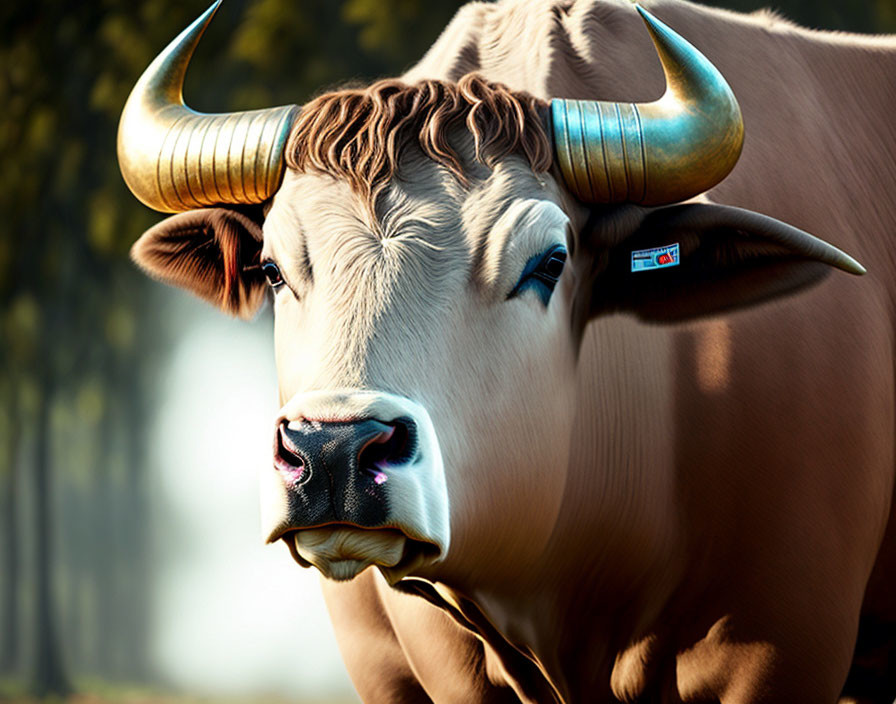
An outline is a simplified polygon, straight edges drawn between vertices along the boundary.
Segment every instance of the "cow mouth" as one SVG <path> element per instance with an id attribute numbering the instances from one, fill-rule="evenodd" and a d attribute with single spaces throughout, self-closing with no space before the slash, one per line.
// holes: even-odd
<path id="1" fill-rule="evenodd" d="M 393 585 L 409 574 L 438 560 L 441 554 L 440 548 L 433 543 L 409 537 L 402 531 L 392 528 L 368 529 L 349 524 L 329 524 L 323 526 L 290 531 L 282 536 L 294 560 L 302 567 L 317 567 L 326 578 L 336 581 L 351 580 L 371 565 L 378 567 L 389 584 Z"/>

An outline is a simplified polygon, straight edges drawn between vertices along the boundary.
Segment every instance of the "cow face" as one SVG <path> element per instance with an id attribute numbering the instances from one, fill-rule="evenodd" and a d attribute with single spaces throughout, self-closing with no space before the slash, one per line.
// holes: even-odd
<path id="1" fill-rule="evenodd" d="M 470 169 L 467 188 L 421 154 L 406 155 L 405 177 L 391 181 L 374 209 L 344 181 L 321 174 L 288 173 L 265 221 L 261 264 L 268 273 L 275 314 L 276 353 L 283 407 L 278 426 L 278 470 L 266 474 L 270 538 L 286 534 L 297 558 L 336 578 L 351 577 L 370 563 L 380 564 L 391 579 L 438 559 L 442 569 L 509 576 L 538 558 L 560 508 L 575 399 L 575 338 L 571 328 L 576 277 L 569 260 L 571 223 L 552 176 L 536 176 L 524 158 L 510 155 L 492 169 Z M 342 443 L 337 452 L 326 450 L 328 443 Z"/>

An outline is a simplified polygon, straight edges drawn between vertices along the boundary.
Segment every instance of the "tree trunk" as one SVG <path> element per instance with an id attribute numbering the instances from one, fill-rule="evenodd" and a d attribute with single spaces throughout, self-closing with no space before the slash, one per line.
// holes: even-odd
<path id="1" fill-rule="evenodd" d="M 18 389 L 13 383 L 10 389 L 10 412 L 6 461 L 6 469 L 2 476 L 4 485 L 0 498 L 0 519 L 3 527 L 0 531 L 3 541 L 3 577 L 0 583 L 3 588 L 0 623 L 5 635 L 0 642 L 0 673 L 17 673 L 20 662 L 19 653 L 20 644 L 19 639 L 20 628 L 19 619 L 20 604 L 19 599 L 19 555 L 18 516 L 16 499 L 18 491 L 18 462 L 22 427 L 20 406 L 16 397 Z"/>
<path id="2" fill-rule="evenodd" d="M 147 438 L 148 426 L 145 409 L 145 392 L 141 387 L 137 374 L 133 374 L 124 386 L 127 390 L 124 396 L 123 425 L 120 429 L 128 446 L 130 461 L 128 467 L 130 479 L 126 484 L 127 495 L 122 498 L 122 505 L 127 507 L 129 519 L 127 523 L 127 540 L 121 555 L 126 598 L 120 605 L 125 608 L 121 615 L 126 620 L 127 636 L 123 645 L 127 658 L 127 676 L 138 681 L 147 681 L 153 677 L 149 662 L 149 643 L 151 591 L 151 571 L 149 561 L 149 523 L 147 477 Z"/>
<path id="3" fill-rule="evenodd" d="M 50 424 L 50 414 L 55 388 L 50 373 L 45 371 L 45 377 L 41 385 L 36 416 L 35 437 L 36 442 L 34 475 L 35 493 L 35 509 L 34 526 L 36 557 L 36 584 L 35 597 L 36 643 L 32 693 L 38 696 L 54 695 L 61 697 L 71 693 L 72 688 L 65 670 L 59 638 L 53 586 L 53 542 L 54 508 L 51 495 L 52 489 L 51 473 L 52 469 L 52 436 Z"/>
<path id="4" fill-rule="evenodd" d="M 103 415 L 98 427 L 96 443 L 98 447 L 97 464 L 94 471 L 89 524 L 90 546 L 88 570 L 93 582 L 93 595 L 96 607 L 92 633 L 94 642 L 90 645 L 96 674 L 114 680 L 120 675 L 119 666 L 120 631 L 123 625 L 117 622 L 119 614 L 119 604 L 123 597 L 116 588 L 116 578 L 119 568 L 118 562 L 120 558 L 116 536 L 119 531 L 126 530 L 126 521 L 116 523 L 118 504 L 113 494 L 112 479 L 113 444 L 117 429 L 116 415 L 113 409 L 113 390 L 117 388 L 113 375 L 105 379 L 105 386 L 108 390 Z"/>

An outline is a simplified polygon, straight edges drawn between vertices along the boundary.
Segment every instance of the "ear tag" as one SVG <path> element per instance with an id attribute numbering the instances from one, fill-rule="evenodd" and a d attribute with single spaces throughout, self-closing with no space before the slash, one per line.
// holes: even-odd
<path id="1" fill-rule="evenodd" d="M 665 268 L 680 265 L 679 246 L 679 242 L 666 246 L 642 250 L 636 250 L 632 252 L 631 259 L 631 272 L 637 272 Z"/>

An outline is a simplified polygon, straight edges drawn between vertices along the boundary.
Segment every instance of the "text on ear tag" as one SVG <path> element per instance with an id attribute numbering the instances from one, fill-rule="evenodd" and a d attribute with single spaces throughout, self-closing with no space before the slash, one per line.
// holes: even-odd
<path id="1" fill-rule="evenodd" d="M 636 272 L 670 267 L 679 265 L 680 261 L 679 250 L 679 244 L 676 243 L 666 246 L 642 250 L 636 250 L 632 252 L 631 259 L 631 271 Z"/>

